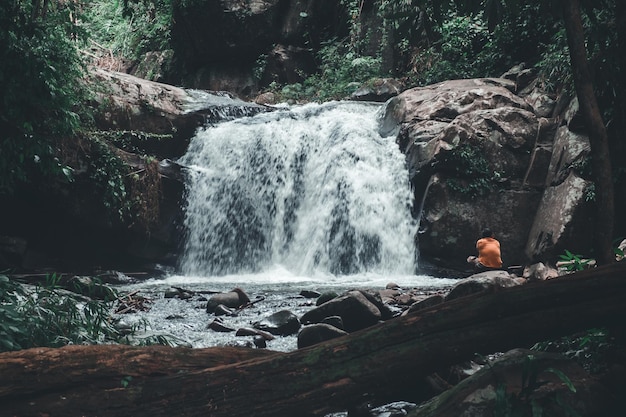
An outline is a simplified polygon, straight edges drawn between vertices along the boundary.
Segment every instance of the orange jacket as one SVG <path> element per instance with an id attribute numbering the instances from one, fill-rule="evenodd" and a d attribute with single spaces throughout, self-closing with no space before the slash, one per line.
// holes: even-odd
<path id="1" fill-rule="evenodd" d="M 477 241 L 476 246 L 478 253 L 478 259 L 480 263 L 486 267 L 491 268 L 501 268 L 502 266 L 501 254 L 499 241 L 495 239 L 490 237 L 485 237 L 487 238 L 482 238 Z"/>

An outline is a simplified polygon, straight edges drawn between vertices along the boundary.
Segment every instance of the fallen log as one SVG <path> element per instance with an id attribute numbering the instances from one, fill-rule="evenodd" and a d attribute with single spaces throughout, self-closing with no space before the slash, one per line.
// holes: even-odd
<path id="1" fill-rule="evenodd" d="M 195 349 L 179 348 L 134 348 L 115 346 L 91 346 L 54 349 L 34 349 L 0 354 L 0 408 L 8 416 L 129 416 L 319 416 L 338 410 L 344 410 L 368 397 L 377 401 L 396 400 L 393 396 L 399 385 L 428 375 L 437 369 L 472 358 L 476 353 L 485 354 L 521 347 L 596 326 L 622 325 L 626 316 L 626 263 L 619 263 L 551 280 L 460 298 L 380 324 L 350 335 L 286 354 L 282 353 L 230 348 Z"/>

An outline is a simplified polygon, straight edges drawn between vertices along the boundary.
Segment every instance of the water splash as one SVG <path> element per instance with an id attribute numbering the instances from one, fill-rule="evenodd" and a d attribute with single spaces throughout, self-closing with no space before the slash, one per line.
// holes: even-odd
<path id="1" fill-rule="evenodd" d="M 415 250 L 412 238 L 418 226 L 411 216 L 412 198 L 404 158 L 392 137 L 381 137 L 378 132 L 379 104 L 334 102 L 321 105 L 315 104 L 258 115 L 205 128 L 197 133 L 180 162 L 189 167 L 188 195 L 185 224 L 187 231 L 186 245 L 180 262 L 183 274 L 204 276 L 257 272 L 279 265 L 297 274 L 310 275 L 321 272 L 339 275 L 372 272 L 386 274 L 412 274 L 415 269 Z"/>

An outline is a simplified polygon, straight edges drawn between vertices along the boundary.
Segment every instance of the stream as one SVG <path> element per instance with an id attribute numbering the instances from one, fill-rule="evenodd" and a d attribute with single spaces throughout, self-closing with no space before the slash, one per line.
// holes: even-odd
<path id="1" fill-rule="evenodd" d="M 185 242 L 177 271 L 165 277 L 125 285 L 123 290 L 138 290 L 153 301 L 149 311 L 122 317 L 131 324 L 146 322 L 148 333 L 171 334 L 183 344 L 195 347 L 250 344 L 249 339 L 206 329 L 207 324 L 215 318 L 203 309 L 210 292 L 229 291 L 236 287 L 243 289 L 252 300 L 264 299 L 234 316 L 223 320 L 231 328 L 245 327 L 276 311 L 288 309 L 298 316 L 315 305 L 315 301 L 299 296 L 302 290 L 343 292 L 350 289 L 384 289 L 387 283 L 393 282 L 406 289 L 434 290 L 450 287 L 456 280 L 418 274 L 418 251 L 413 240 L 419 224 L 412 213 L 414 202 L 404 155 L 400 152 L 393 136 L 383 136 L 378 131 L 383 104 L 346 101 L 279 108 L 275 111 L 207 126 L 199 130 L 191 141 L 187 152 L 178 162 L 184 166 L 188 175 L 185 212 Z M 297 347 L 295 336 L 277 338 L 268 343 L 269 350 L 290 351 Z M 200 293 L 189 299 L 165 298 L 164 294 L 173 286 Z"/>

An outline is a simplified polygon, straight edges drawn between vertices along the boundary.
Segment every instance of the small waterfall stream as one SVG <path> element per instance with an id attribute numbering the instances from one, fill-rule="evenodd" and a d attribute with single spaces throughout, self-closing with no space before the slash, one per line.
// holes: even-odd
<path id="1" fill-rule="evenodd" d="M 384 288 L 387 283 L 394 282 L 404 288 L 435 289 L 451 286 L 454 280 L 415 274 L 416 265 L 413 238 L 418 226 L 410 214 L 413 204 L 404 157 L 392 137 L 382 137 L 378 132 L 378 117 L 382 105 L 348 102 L 336 102 L 283 109 L 220 123 L 200 130 L 192 140 L 187 153 L 179 161 L 187 167 L 186 242 L 178 273 L 127 285 L 126 290 L 150 294 L 154 303 L 148 311 L 123 315 L 130 324 L 149 323 L 146 335 L 168 333 L 194 348 L 246 343 L 231 333 L 207 331 L 207 320 L 213 320 L 204 310 L 201 296 L 191 300 L 164 297 L 164 292 L 174 286 L 196 291 L 228 291 L 240 286 L 252 299 L 261 296 L 264 301 L 229 318 L 224 323 L 233 328 L 248 327 L 261 317 L 286 309 L 300 316 L 313 306 L 297 295 L 303 290 L 342 292 L 354 288 Z M 297 336 L 275 338 L 268 347 L 274 350 L 289 351 L 296 349 Z"/>
<path id="2" fill-rule="evenodd" d="M 279 266 L 297 275 L 308 276 L 316 273 L 342 275 L 369 273 L 410 275 L 415 272 L 415 251 L 413 239 L 417 226 L 411 215 L 412 199 L 404 158 L 392 137 L 382 137 L 378 132 L 378 117 L 382 105 L 370 103 L 333 102 L 284 109 L 206 127 L 197 133 L 180 162 L 189 167 L 188 194 L 185 223 L 187 235 L 180 266 L 183 275 L 212 276 L 255 273 Z"/>

